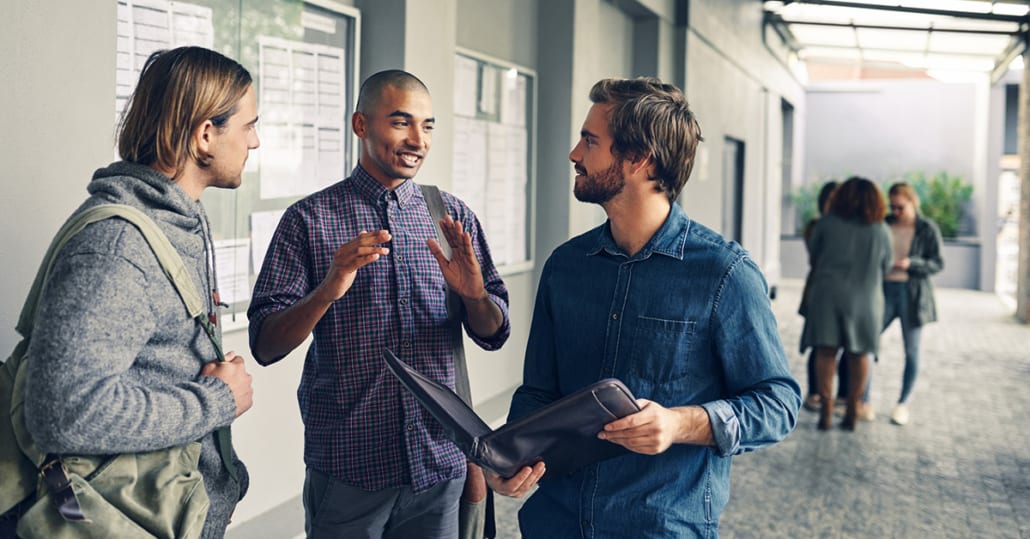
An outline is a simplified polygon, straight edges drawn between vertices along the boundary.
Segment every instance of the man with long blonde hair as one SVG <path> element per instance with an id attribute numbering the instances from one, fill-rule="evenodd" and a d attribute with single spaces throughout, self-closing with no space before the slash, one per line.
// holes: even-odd
<path id="1" fill-rule="evenodd" d="M 206 187 L 238 188 L 248 152 L 258 146 L 256 102 L 250 74 L 240 64 L 216 52 L 194 46 L 155 52 L 147 61 L 121 123 L 118 144 L 121 160 L 96 171 L 88 187 L 90 196 L 75 213 L 102 204 L 124 204 L 139 209 L 155 222 L 185 263 L 187 276 L 201 293 L 214 328 L 186 316 L 182 301 L 142 233 L 127 220 L 112 218 L 90 224 L 72 238 L 57 255 L 41 297 L 29 353 L 25 405 L 26 426 L 42 453 L 101 455 L 150 452 L 200 441 L 199 469 L 210 503 L 201 537 L 223 537 L 232 511 L 247 489 L 248 475 L 226 440 L 215 435 L 252 406 L 252 386 L 241 356 L 229 351 L 219 362 L 218 304 L 212 242 L 207 218 L 199 199 Z"/>

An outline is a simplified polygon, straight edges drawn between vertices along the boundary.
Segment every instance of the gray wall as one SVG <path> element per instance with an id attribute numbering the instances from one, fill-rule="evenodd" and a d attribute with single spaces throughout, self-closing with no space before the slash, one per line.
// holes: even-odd
<path id="1" fill-rule="evenodd" d="M 852 175 L 861 175 L 876 180 L 885 180 L 910 171 L 920 170 L 930 173 L 945 171 L 972 181 L 974 171 L 976 90 L 974 84 L 947 84 L 932 80 L 920 81 L 871 81 L 863 84 L 827 85 L 810 88 L 807 98 L 808 113 L 807 122 L 805 176 L 807 181 L 816 182 Z"/>

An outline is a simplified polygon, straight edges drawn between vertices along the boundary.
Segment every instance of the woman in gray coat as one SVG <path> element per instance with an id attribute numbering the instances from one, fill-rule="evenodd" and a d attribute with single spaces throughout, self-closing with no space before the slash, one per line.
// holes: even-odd
<path id="1" fill-rule="evenodd" d="M 831 197 L 828 213 L 817 222 L 807 243 L 811 268 L 808 311 L 802 337 L 802 345 L 816 348 L 816 371 L 821 403 L 819 427 L 822 431 L 831 427 L 834 406 L 833 391 L 837 350 L 842 348 L 849 375 L 847 407 L 842 427 L 854 431 L 859 401 L 868 376 L 871 357 L 877 352 L 884 311 L 884 300 L 881 290 L 884 277 L 892 265 L 892 246 L 890 233 L 883 220 L 886 212 L 883 196 L 874 183 L 864 178 L 852 177 L 842 184 Z"/>

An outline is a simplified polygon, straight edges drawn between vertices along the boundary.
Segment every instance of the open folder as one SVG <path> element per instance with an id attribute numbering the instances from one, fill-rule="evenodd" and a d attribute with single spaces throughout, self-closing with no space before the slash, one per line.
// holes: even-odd
<path id="1" fill-rule="evenodd" d="M 566 475 L 583 466 L 624 454 L 629 451 L 619 445 L 598 439 L 597 435 L 607 423 L 634 413 L 640 409 L 630 391 L 618 379 L 604 379 L 560 399 L 519 420 L 493 430 L 452 390 L 420 374 L 398 358 L 389 349 L 384 349 L 382 355 L 387 367 L 444 428 L 450 438 L 471 461 L 504 477 L 511 477 L 523 467 L 544 460 L 548 475 Z"/>

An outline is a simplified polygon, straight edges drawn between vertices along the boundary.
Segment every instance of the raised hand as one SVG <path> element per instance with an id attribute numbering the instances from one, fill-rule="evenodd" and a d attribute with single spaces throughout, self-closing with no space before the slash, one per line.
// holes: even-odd
<path id="1" fill-rule="evenodd" d="M 334 253 L 328 272 L 319 286 L 322 296 L 326 301 L 331 302 L 340 298 L 349 290 L 355 279 L 357 270 L 364 266 L 377 260 L 382 256 L 389 254 L 389 249 L 380 245 L 391 240 L 391 234 L 385 230 L 371 231 L 361 231 L 356 238 L 338 248 Z"/>
<path id="2" fill-rule="evenodd" d="M 453 220 L 448 214 L 440 223 L 446 240 L 451 249 L 451 258 L 448 260 L 439 244 L 433 239 L 426 240 L 430 249 L 440 266 L 449 288 L 464 298 L 481 300 L 487 297 L 486 291 L 480 265 L 473 250 L 470 233 L 465 232 L 460 221 Z"/>

